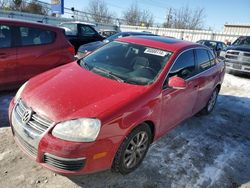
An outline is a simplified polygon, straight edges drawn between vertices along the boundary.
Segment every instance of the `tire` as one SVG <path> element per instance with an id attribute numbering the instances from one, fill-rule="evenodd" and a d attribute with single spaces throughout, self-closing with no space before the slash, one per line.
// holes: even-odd
<path id="1" fill-rule="evenodd" d="M 210 114 L 213 110 L 216 104 L 219 91 L 219 89 L 217 88 L 215 88 L 207 103 L 207 105 L 201 110 L 200 114 L 202 115 L 206 115 Z"/>
<path id="2" fill-rule="evenodd" d="M 118 173 L 125 175 L 133 171 L 140 165 L 144 158 L 147 152 L 149 147 L 152 140 L 152 135 L 150 127 L 145 123 L 143 123 L 135 128 L 126 138 L 120 146 L 117 152 L 113 161 L 112 167 L 112 171 Z"/>

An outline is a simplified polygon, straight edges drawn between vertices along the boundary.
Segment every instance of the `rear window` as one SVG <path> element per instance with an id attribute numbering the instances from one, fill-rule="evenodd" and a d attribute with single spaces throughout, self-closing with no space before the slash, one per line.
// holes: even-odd
<path id="1" fill-rule="evenodd" d="M 54 32 L 47 30 L 34 28 L 28 27 L 20 27 L 21 39 L 21 44 L 22 46 L 37 45 L 42 45 L 49 44 L 54 42 L 56 36 L 55 32 Z"/>
<path id="2" fill-rule="evenodd" d="M 10 27 L 6 25 L 1 25 L 0 23 L 0 48 L 7 48 L 11 47 L 11 29 Z"/>

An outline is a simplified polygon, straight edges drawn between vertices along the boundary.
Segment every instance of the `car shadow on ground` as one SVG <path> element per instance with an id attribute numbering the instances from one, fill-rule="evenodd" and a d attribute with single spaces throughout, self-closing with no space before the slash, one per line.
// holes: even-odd
<path id="1" fill-rule="evenodd" d="M 110 170 L 89 175 L 75 176 L 68 176 L 69 179 L 80 187 L 173 187 L 237 187 L 250 181 L 250 131 L 249 127 L 250 123 L 250 98 L 225 95 L 220 95 L 215 109 L 211 115 L 205 116 L 193 117 L 187 120 L 171 131 L 152 145 L 145 159 L 140 167 L 135 171 L 125 176 L 113 173 Z"/>
<path id="2" fill-rule="evenodd" d="M 250 79 L 250 72 L 249 74 L 235 71 L 231 71 L 227 70 L 227 73 L 238 77 L 243 78 Z"/>
<path id="3" fill-rule="evenodd" d="M 0 92 L 0 128 L 4 127 L 8 127 L 9 125 L 8 114 L 8 110 L 9 104 L 13 97 L 15 96 L 16 90 L 10 90 L 12 91 L 8 91 Z"/>

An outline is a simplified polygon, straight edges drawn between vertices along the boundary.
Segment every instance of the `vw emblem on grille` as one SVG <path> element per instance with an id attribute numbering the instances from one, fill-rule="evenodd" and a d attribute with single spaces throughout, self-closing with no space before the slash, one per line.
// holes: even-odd
<path id="1" fill-rule="evenodd" d="M 26 109 L 24 113 L 23 114 L 21 119 L 24 124 L 26 124 L 30 121 L 32 114 L 32 110 L 30 109 Z"/>

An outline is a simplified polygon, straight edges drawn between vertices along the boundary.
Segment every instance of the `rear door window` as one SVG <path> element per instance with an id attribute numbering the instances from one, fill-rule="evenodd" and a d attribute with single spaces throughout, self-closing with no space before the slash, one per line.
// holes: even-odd
<path id="1" fill-rule="evenodd" d="M 213 53 L 209 51 L 206 52 L 208 52 L 211 64 L 211 66 L 215 65 L 216 63 L 216 58 L 214 54 L 215 53 Z"/>
<path id="2" fill-rule="evenodd" d="M 56 36 L 55 32 L 54 32 L 47 30 L 34 28 L 28 27 L 20 27 L 21 40 L 21 44 L 22 46 L 37 45 L 42 45 L 49 44 L 54 42 Z"/>
<path id="3" fill-rule="evenodd" d="M 199 72 L 201 72 L 210 68 L 211 66 L 210 57 L 209 59 L 208 51 L 204 49 L 198 49 L 194 50 L 196 51 L 196 57 L 198 66 Z"/>
<path id="4" fill-rule="evenodd" d="M 10 48 L 11 46 L 11 28 L 9 26 L 0 24 L 0 48 Z"/>

